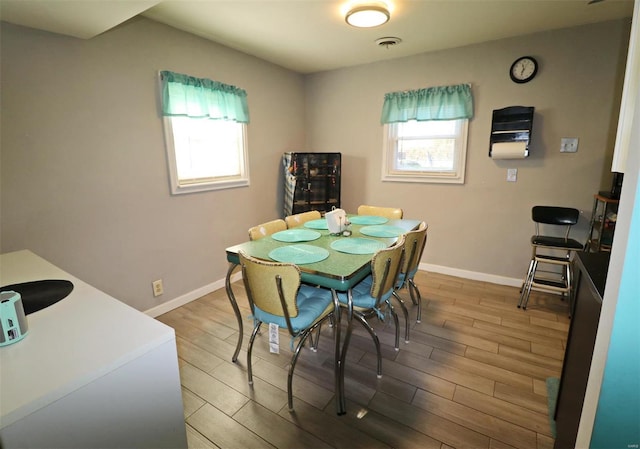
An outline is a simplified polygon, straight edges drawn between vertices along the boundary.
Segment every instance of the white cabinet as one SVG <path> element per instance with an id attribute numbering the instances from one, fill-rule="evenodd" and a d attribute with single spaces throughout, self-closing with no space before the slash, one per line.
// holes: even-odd
<path id="1" fill-rule="evenodd" d="M 68 297 L 50 307 L 28 315 L 29 333 L 21 342 L 0 348 L 0 445 L 3 449 L 24 448 L 155 448 L 187 448 L 175 336 L 173 329 L 90 286 L 27 250 L 0 255 L 0 286 L 42 279 L 65 279 L 74 283 L 74 289 Z"/>

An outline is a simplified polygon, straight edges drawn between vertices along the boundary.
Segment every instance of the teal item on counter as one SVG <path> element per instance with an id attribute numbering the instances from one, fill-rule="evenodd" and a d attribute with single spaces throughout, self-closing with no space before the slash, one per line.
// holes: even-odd
<path id="1" fill-rule="evenodd" d="M 15 343 L 23 339 L 26 335 L 28 331 L 28 324 L 23 305 L 21 296 L 18 292 L 12 291 L 2 291 L 0 294 L 0 346 L 4 346 Z"/>

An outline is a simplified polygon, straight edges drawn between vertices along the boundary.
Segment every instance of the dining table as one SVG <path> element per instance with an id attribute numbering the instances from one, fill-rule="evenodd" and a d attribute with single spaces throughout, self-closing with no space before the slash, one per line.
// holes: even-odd
<path id="1" fill-rule="evenodd" d="M 302 282 L 331 290 L 335 308 L 335 382 L 337 415 L 346 414 L 346 401 L 344 391 L 344 369 L 349 340 L 352 329 L 352 300 L 351 289 L 371 273 L 371 260 L 378 250 L 393 245 L 402 234 L 418 228 L 422 220 L 408 219 L 390 219 L 375 216 L 347 215 L 351 225 L 345 226 L 346 232 L 330 233 L 325 218 L 309 221 L 300 226 L 281 231 L 259 239 L 245 242 L 226 248 L 226 257 L 229 264 L 225 280 L 225 289 L 237 320 L 239 329 L 237 345 L 231 361 L 236 362 L 242 345 L 243 337 L 243 320 L 232 287 L 232 274 L 239 265 L 239 251 L 262 260 L 295 263 L 300 269 Z M 347 321 L 344 341 L 341 342 L 341 315 L 337 292 L 346 293 L 348 298 Z"/>

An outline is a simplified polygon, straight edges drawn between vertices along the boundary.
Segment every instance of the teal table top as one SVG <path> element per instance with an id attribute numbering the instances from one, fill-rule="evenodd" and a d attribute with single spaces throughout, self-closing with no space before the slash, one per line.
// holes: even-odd
<path id="1" fill-rule="evenodd" d="M 359 231 L 364 225 L 351 224 L 352 236 L 348 237 L 330 235 L 328 230 L 316 230 L 322 235 L 318 239 L 304 242 L 305 245 L 317 246 L 328 251 L 330 256 L 322 260 L 314 263 L 299 265 L 302 281 L 341 291 L 345 291 L 352 287 L 370 273 L 370 262 L 374 253 L 364 254 L 351 254 L 335 250 L 331 246 L 333 242 L 344 239 L 363 238 L 381 241 L 386 246 L 392 245 L 397 239 L 396 237 L 390 238 L 365 236 Z M 279 241 L 269 236 L 256 240 L 246 242 L 226 248 L 227 260 L 231 263 L 239 264 L 238 254 L 240 250 L 254 257 L 265 260 L 272 260 L 269 255 L 273 250 L 284 246 L 296 244 Z M 389 220 L 386 225 L 399 227 L 407 231 L 416 229 L 422 220 L 403 220 Z M 299 229 L 305 229 L 302 225 Z"/>

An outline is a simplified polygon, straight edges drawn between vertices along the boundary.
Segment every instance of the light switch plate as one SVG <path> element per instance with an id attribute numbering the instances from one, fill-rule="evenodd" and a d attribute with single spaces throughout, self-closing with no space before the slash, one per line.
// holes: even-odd
<path id="1" fill-rule="evenodd" d="M 577 152 L 578 148 L 578 138 L 562 138 L 561 141 L 561 145 L 560 152 L 574 153 Z"/>
<path id="2" fill-rule="evenodd" d="M 515 168 L 510 168 L 512 169 L 507 169 L 507 181 L 510 182 L 516 182 L 517 180 L 517 169 Z"/>

